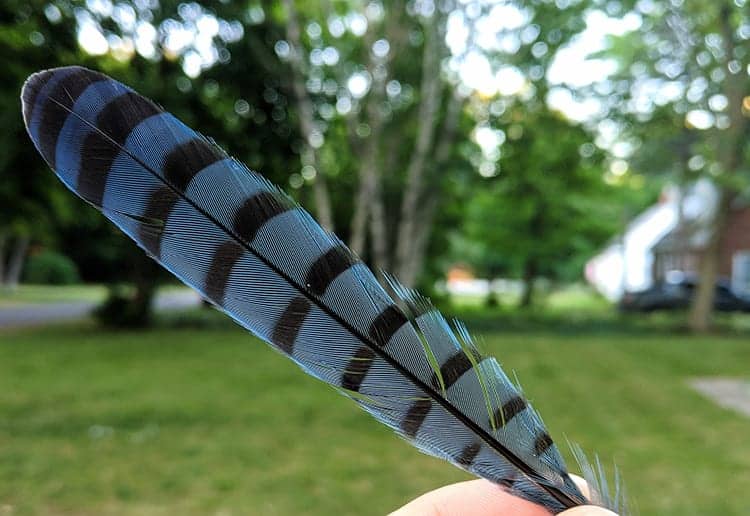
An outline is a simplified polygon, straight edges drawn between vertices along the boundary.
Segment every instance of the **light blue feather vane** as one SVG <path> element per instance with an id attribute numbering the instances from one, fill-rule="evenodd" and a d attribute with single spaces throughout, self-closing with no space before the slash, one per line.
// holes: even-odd
<path id="1" fill-rule="evenodd" d="M 463 326 L 450 324 L 423 298 L 393 282 L 396 300 L 387 294 L 370 271 L 343 243 L 320 227 L 313 218 L 274 185 L 225 154 L 217 146 L 144 97 L 104 75 L 79 67 L 65 67 L 33 74 L 22 91 L 23 114 L 29 134 L 39 152 L 67 187 L 99 210 L 164 267 L 223 310 L 238 323 L 292 359 L 308 373 L 332 385 L 424 452 L 443 458 L 555 513 L 588 502 L 569 477 L 561 455 L 535 412 L 493 358 L 481 356 Z"/>

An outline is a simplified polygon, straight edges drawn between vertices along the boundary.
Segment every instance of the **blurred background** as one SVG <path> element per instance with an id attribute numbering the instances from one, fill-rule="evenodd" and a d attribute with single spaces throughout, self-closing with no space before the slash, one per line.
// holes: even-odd
<path id="1" fill-rule="evenodd" d="M 750 10 L 747 0 L 460 0 L 275 2 L 71 1 L 3 0 L 0 10 L 0 475 L 0 514 L 384 514 L 429 489 L 467 477 L 447 464 L 421 455 L 325 386 L 307 377 L 172 280 L 101 216 L 65 190 L 36 153 L 22 124 L 18 94 L 27 75 L 44 68 L 76 63 L 105 72 L 150 97 L 288 191 L 371 265 L 428 294 L 447 314 L 464 319 L 486 349 L 518 376 L 558 442 L 565 437 L 600 455 L 609 473 L 618 464 L 635 507 L 643 514 L 750 514 L 746 492 L 750 479 Z"/>

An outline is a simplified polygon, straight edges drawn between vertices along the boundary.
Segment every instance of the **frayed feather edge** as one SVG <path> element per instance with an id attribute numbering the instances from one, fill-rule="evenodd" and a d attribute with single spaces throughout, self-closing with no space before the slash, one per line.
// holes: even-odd
<path id="1" fill-rule="evenodd" d="M 610 484 L 598 455 L 594 455 L 594 463 L 593 465 L 579 444 L 568 442 L 569 447 L 590 490 L 589 500 L 592 504 L 601 506 L 610 510 L 621 516 L 627 516 L 633 513 L 629 510 L 625 486 L 620 475 L 619 469 L 615 463 L 614 468 L 614 475 L 613 492 L 610 488 Z"/>

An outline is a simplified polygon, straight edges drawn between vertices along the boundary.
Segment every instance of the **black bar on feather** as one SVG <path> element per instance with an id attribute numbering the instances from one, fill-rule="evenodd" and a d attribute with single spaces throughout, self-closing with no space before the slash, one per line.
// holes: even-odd
<path id="1" fill-rule="evenodd" d="M 351 391 L 359 391 L 363 381 L 372 364 L 375 353 L 368 346 L 362 346 L 357 351 L 353 357 L 349 361 L 341 380 L 341 387 Z"/>
<path id="2" fill-rule="evenodd" d="M 420 428 L 427 416 L 432 406 L 432 401 L 428 398 L 420 398 L 413 403 L 409 409 L 407 414 L 401 424 L 401 429 L 405 435 L 411 438 L 415 437 Z"/>
<path id="3" fill-rule="evenodd" d="M 35 74 L 28 80 L 23 90 L 22 108 L 23 112 L 23 116 L 26 126 L 30 126 L 33 115 L 36 105 L 36 100 L 40 91 L 53 75 L 54 71 L 46 70 Z"/>
<path id="4" fill-rule="evenodd" d="M 498 407 L 493 416 L 495 425 L 493 426 L 502 427 L 508 424 L 512 419 L 526 408 L 526 402 L 521 396 L 516 396 L 505 402 L 499 409 Z"/>
<path id="5" fill-rule="evenodd" d="M 165 179 L 179 191 L 184 192 L 195 175 L 205 168 L 226 157 L 218 148 L 202 138 L 194 138 L 175 147 L 167 156 L 162 168 Z"/>
<path id="6" fill-rule="evenodd" d="M 82 149 L 80 167 L 77 184 L 77 189 L 80 195 L 96 206 L 101 206 L 108 176 L 111 166 L 133 129 L 145 119 L 162 111 L 151 101 L 133 92 L 127 92 L 110 101 L 100 112 L 97 118 L 97 126 L 102 132 L 92 132 L 85 138 Z"/>
<path id="7" fill-rule="evenodd" d="M 153 256 L 159 258 L 161 255 L 161 243 L 163 235 L 163 230 L 169 214 L 178 200 L 178 196 L 172 188 L 162 186 L 155 189 L 150 195 L 143 214 L 145 220 L 151 220 L 161 223 L 160 227 L 156 227 L 155 224 L 149 224 L 141 223 L 139 230 L 139 237 L 142 245 Z"/>
<path id="8" fill-rule="evenodd" d="M 537 437 L 535 441 L 534 446 L 535 452 L 537 456 L 541 455 L 554 444 L 550 436 L 547 432 L 545 432 Z"/>
<path id="9" fill-rule="evenodd" d="M 347 270 L 358 261 L 355 255 L 344 245 L 337 245 L 319 257 L 312 265 L 308 271 L 306 278 L 306 284 L 311 291 L 317 295 L 323 295 L 330 284 L 341 274 Z"/>
<path id="10" fill-rule="evenodd" d="M 202 138 L 196 138 L 176 146 L 165 158 L 162 170 L 165 179 L 178 191 L 184 193 L 192 179 L 203 169 L 224 158 L 223 154 L 214 146 Z M 173 188 L 163 186 L 153 191 L 150 196 L 144 213 L 144 217 L 160 220 L 165 224 L 178 199 L 178 195 Z M 160 257 L 163 232 L 143 227 L 140 234 L 143 245 L 154 257 Z M 220 297 L 209 296 L 212 301 L 219 303 L 223 294 L 224 284 Z"/>
<path id="11" fill-rule="evenodd" d="M 446 360 L 440 367 L 440 373 L 442 377 L 445 389 L 447 390 L 467 372 L 472 369 L 473 365 L 472 360 L 469 358 L 464 350 L 459 350 Z M 432 386 L 437 390 L 441 389 L 440 379 L 437 374 L 433 374 L 431 381 Z M 482 358 L 473 350 L 468 350 L 471 354 L 475 362 Z"/>
<path id="12" fill-rule="evenodd" d="M 67 108 L 72 108 L 78 98 L 89 85 L 95 82 L 94 78 L 98 76 L 102 81 L 107 77 L 98 75 L 93 76 L 89 73 L 85 73 L 81 70 L 76 70 L 61 79 L 51 88 L 51 92 L 43 102 L 39 119 L 39 150 L 54 170 L 56 163 L 56 152 L 58 137 L 70 113 Z"/>
<path id="13" fill-rule="evenodd" d="M 297 296 L 290 303 L 286 308 L 277 321 L 273 330 L 271 341 L 281 349 L 288 354 L 292 354 L 295 341 L 303 323 L 311 307 L 310 303 L 305 297 Z"/>
<path id="14" fill-rule="evenodd" d="M 467 467 L 471 465 L 478 454 L 481 448 L 481 443 L 474 442 L 466 446 L 465 446 L 458 457 L 456 457 L 456 462 L 463 467 Z"/>
<path id="15" fill-rule="evenodd" d="M 406 317 L 396 305 L 389 305 L 371 323 L 369 329 L 369 336 L 381 347 L 385 347 L 394 334 L 408 321 Z M 350 374 L 346 373 L 342 378 L 342 386 L 350 390 L 358 391 L 372 364 L 372 360 L 375 355 L 374 351 L 368 346 L 363 346 L 358 350 L 350 361 L 347 367 L 347 372 L 351 371 L 356 374 Z M 360 357 L 369 357 L 369 360 L 359 360 Z M 348 385 L 343 385 L 346 381 Z"/>
<path id="16" fill-rule="evenodd" d="M 243 248 L 234 241 L 227 241 L 218 247 L 212 256 L 212 260 L 206 276 L 203 290 L 207 298 L 216 304 L 221 305 L 224 303 L 224 299 L 229 278 L 233 268 L 244 252 Z"/>
<path id="17" fill-rule="evenodd" d="M 235 214 L 233 222 L 233 228 L 236 234 L 244 241 L 251 244 L 257 233 L 266 222 L 278 215 L 294 208 L 294 204 L 291 200 L 281 193 L 264 191 L 254 195 L 247 199 Z"/>
<path id="18" fill-rule="evenodd" d="M 389 305 L 371 323 L 368 331 L 370 338 L 381 347 L 385 346 L 391 338 L 402 326 L 408 322 L 408 319 L 398 307 L 394 305 Z"/>

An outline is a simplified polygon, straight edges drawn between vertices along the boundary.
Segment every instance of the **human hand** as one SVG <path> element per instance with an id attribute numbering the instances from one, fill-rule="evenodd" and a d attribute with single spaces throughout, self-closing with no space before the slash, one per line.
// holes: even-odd
<path id="1" fill-rule="evenodd" d="M 543 507 L 512 495 L 498 485 L 483 479 L 479 479 L 445 486 L 421 496 L 394 512 L 389 516 L 501 516 L 505 515 L 522 516 L 549 516 L 549 512 Z M 580 506 L 563 512 L 558 516 L 617 516 L 610 511 L 597 506 Z M 572 474 L 571 476 L 587 497 L 590 491 L 584 480 Z"/>

